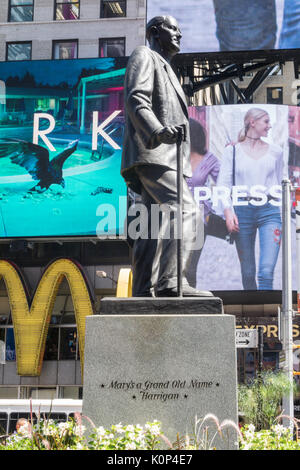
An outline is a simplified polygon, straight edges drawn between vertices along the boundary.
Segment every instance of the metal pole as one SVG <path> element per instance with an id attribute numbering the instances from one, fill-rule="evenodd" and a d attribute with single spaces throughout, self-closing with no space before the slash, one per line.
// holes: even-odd
<path id="1" fill-rule="evenodd" d="M 183 294 L 182 281 L 182 267 L 183 249 L 182 245 L 183 231 L 183 172 L 183 165 L 181 147 L 182 147 L 182 143 L 186 138 L 186 133 L 185 124 L 180 127 L 179 137 L 177 143 L 177 205 L 178 209 L 177 218 L 177 296 L 181 298 Z"/>
<path id="2" fill-rule="evenodd" d="M 285 354 L 285 365 L 284 369 L 288 377 L 291 384 L 293 384 L 293 346 L 292 329 L 293 315 L 292 292 L 292 275 L 291 246 L 291 181 L 285 178 L 282 182 L 282 304 L 283 326 L 283 347 Z M 292 387 L 288 395 L 283 398 L 283 414 L 289 416 L 289 419 L 284 419 L 283 423 L 293 431 L 294 405 L 293 391 Z"/>
<path id="3" fill-rule="evenodd" d="M 263 359 L 263 327 L 259 325 L 258 330 L 258 366 L 257 377 L 260 387 L 262 384 L 262 379 Z M 262 429 L 262 402 L 261 389 L 259 394 L 258 401 L 258 409 L 259 425 L 259 429 Z"/>
<path id="4" fill-rule="evenodd" d="M 297 313 L 300 314 L 300 188 L 297 188 L 295 192 L 296 200 L 296 238 L 297 268 Z"/>

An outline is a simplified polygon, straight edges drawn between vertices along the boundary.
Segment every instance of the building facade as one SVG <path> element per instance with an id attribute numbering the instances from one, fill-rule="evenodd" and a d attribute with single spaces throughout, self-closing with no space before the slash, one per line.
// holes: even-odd
<path id="1" fill-rule="evenodd" d="M 145 43 L 145 28 L 146 0 L 122 0 L 118 1 L 98 0 L 2 0 L 0 12 L 0 61 L 17 60 L 71 59 L 130 55 L 135 47 Z"/>

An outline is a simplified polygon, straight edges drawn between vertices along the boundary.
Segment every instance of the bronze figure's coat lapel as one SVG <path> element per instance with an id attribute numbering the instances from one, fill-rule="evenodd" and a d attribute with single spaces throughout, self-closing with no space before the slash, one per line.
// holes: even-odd
<path id="1" fill-rule="evenodd" d="M 160 54 L 157 54 L 159 58 L 162 62 L 167 73 L 169 77 L 170 81 L 176 92 L 179 96 L 184 106 L 185 113 L 188 115 L 188 109 L 185 95 L 177 77 L 171 66 L 168 63 Z"/>

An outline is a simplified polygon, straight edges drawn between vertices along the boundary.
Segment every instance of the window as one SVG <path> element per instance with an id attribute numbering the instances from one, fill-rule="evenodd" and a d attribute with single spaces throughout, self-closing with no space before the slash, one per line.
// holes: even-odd
<path id="1" fill-rule="evenodd" d="M 7 47 L 6 58 L 7 61 L 28 60 L 32 59 L 31 58 L 31 42 L 17 42 L 15 43 L 7 43 Z"/>
<path id="2" fill-rule="evenodd" d="M 61 327 L 60 332 L 60 349 L 59 360 L 76 360 L 78 353 L 77 330 L 75 327 L 71 328 L 67 327 Z"/>
<path id="3" fill-rule="evenodd" d="M 78 46 L 77 40 L 71 40 L 67 41 L 53 41 L 53 59 L 73 59 L 77 58 L 77 54 Z"/>
<path id="4" fill-rule="evenodd" d="M 44 359 L 45 360 L 58 360 L 58 354 L 59 334 L 59 328 L 55 327 L 50 327 L 48 331 L 45 348 Z"/>
<path id="5" fill-rule="evenodd" d="M 99 56 L 102 57 L 116 57 L 125 56 L 125 38 L 108 38 L 104 39 L 100 39 L 99 42 Z"/>
<path id="6" fill-rule="evenodd" d="M 101 3 L 101 8 L 100 17 L 103 18 L 126 17 L 126 2 L 125 0 L 115 1 L 106 0 L 102 0 Z"/>
<path id="7" fill-rule="evenodd" d="M 20 22 L 33 21 L 33 0 L 10 0 L 9 7 L 9 14 L 8 21 L 11 22 Z"/>
<path id="8" fill-rule="evenodd" d="M 54 19 L 57 20 L 75 20 L 79 19 L 79 12 L 80 2 L 77 0 L 56 0 L 55 9 L 55 15 Z"/>
<path id="9" fill-rule="evenodd" d="M 8 414 L 4 412 L 1 412 L 0 415 L 0 435 L 4 435 L 7 434 L 7 430 Z"/>
<path id="10" fill-rule="evenodd" d="M 267 103 L 270 104 L 283 104 L 283 88 L 281 87 L 268 87 L 267 90 Z"/>
<path id="11" fill-rule="evenodd" d="M 6 361 L 16 361 L 16 352 L 15 347 L 14 332 L 13 328 L 7 328 L 6 331 Z"/>

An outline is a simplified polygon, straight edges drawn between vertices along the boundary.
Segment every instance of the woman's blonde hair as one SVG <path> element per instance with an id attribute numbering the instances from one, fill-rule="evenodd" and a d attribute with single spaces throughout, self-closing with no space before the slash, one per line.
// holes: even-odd
<path id="1" fill-rule="evenodd" d="M 238 142 L 242 142 L 246 139 L 247 133 L 250 127 L 250 121 L 253 120 L 257 120 L 261 118 L 268 113 L 264 110 L 260 108 L 250 108 L 245 115 L 244 120 L 244 126 L 239 133 L 238 138 Z"/>

